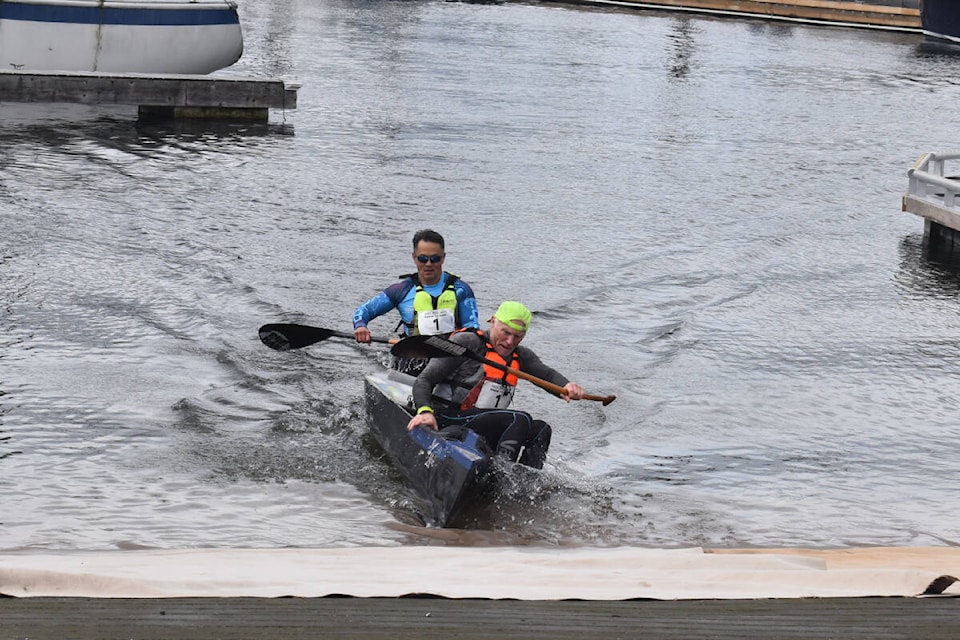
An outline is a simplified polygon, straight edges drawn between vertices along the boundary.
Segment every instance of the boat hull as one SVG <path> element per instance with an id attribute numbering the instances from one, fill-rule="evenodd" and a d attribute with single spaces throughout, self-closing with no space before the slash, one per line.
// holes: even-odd
<path id="1" fill-rule="evenodd" d="M 239 59 L 243 50 L 243 40 L 236 5 L 230 0 L 129 0 L 122 2 L 111 0 L 0 0 L 0 70 L 167 74 L 206 74 L 231 65 Z"/>
<path id="2" fill-rule="evenodd" d="M 406 426 L 410 419 L 409 400 L 413 377 L 393 371 L 368 375 L 365 380 L 365 400 L 368 424 L 372 433 L 392 463 L 404 476 L 409 484 L 421 499 L 428 513 L 424 514 L 429 523 L 439 527 L 451 526 L 476 497 L 480 497 L 490 463 L 490 457 L 479 437 L 474 432 L 467 430 L 460 439 L 420 427 L 408 431 Z"/>
<path id="3" fill-rule="evenodd" d="M 955 0 L 921 0 L 921 20 L 923 33 L 932 38 L 960 43 L 960 4 Z"/>

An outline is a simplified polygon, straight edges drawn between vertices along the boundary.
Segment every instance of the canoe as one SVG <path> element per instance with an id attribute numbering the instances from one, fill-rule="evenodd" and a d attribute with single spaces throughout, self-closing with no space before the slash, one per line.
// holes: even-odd
<path id="1" fill-rule="evenodd" d="M 236 3 L 232 0 L 0 0 L 0 70 L 163 74 L 206 74 L 231 65 L 239 59 L 243 50 L 243 41 Z"/>
<path id="2" fill-rule="evenodd" d="M 406 427 L 412 415 L 412 391 L 413 377 L 396 371 L 385 370 L 365 376 L 365 396 L 366 418 L 371 432 L 392 463 L 402 474 L 423 503 L 426 523 L 440 527 L 454 526 L 460 515 L 472 504 L 483 496 L 491 463 L 489 450 L 477 434 L 470 430 L 457 434 L 446 433 L 418 427 L 409 432 Z"/>

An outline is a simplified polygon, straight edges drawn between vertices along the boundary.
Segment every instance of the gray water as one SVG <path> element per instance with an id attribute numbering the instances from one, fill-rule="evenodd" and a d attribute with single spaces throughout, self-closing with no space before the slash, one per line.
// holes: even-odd
<path id="1" fill-rule="evenodd" d="M 0 549 L 69 549 L 487 544 L 603 546 L 808 546 L 957 544 L 958 476 L 958 272 L 924 254 L 921 220 L 899 211 L 907 170 L 921 153 L 955 147 L 960 101 L 960 55 L 948 48 L 931 48 L 918 35 L 551 5 L 362 0 L 244 0 L 240 6 L 246 49 L 239 63 L 219 75 L 273 77 L 301 83 L 298 109 L 272 113 L 269 125 L 142 127 L 128 108 L 0 103 Z M 383 349 L 334 339 L 297 352 L 273 352 L 257 341 L 257 326 L 278 320 L 348 330 L 354 307 L 412 268 L 408 241 L 423 227 L 435 227 L 448 239 L 448 267 L 472 283 L 484 318 L 505 298 L 521 299 L 536 312 L 527 344 L 593 394 L 617 394 L 614 404 L 564 403 L 525 383 L 516 402 L 555 426 L 550 460 L 526 497 L 505 502 L 465 531 L 416 526 L 416 501 L 366 433 L 361 379 L 387 358 Z M 389 336 L 396 319 L 374 322 L 376 335 Z"/>

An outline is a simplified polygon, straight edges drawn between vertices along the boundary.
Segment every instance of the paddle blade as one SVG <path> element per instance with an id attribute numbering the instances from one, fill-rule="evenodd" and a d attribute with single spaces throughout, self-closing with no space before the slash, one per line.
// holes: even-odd
<path id="1" fill-rule="evenodd" d="M 471 353 L 467 348 L 439 336 L 418 335 L 408 337 L 403 339 L 391 348 L 391 353 L 395 356 L 402 358 L 409 358 L 424 359 L 442 357 L 469 357 Z"/>
<path id="2" fill-rule="evenodd" d="M 258 331 L 260 339 L 264 344 L 274 350 L 283 351 L 300 348 L 322 341 L 336 334 L 336 332 L 326 329 L 296 324 L 267 324 L 260 327 Z"/>

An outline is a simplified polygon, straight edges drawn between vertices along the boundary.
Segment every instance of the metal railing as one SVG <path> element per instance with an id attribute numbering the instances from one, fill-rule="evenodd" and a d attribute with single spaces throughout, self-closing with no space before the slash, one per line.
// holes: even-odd
<path id="1" fill-rule="evenodd" d="M 909 180 L 908 195 L 951 210 L 960 211 L 960 202 L 957 197 L 960 192 L 960 177 L 953 177 L 945 176 L 945 165 L 947 161 L 960 160 L 960 151 L 927 153 L 920 157 L 914 165 L 907 173 Z"/>

